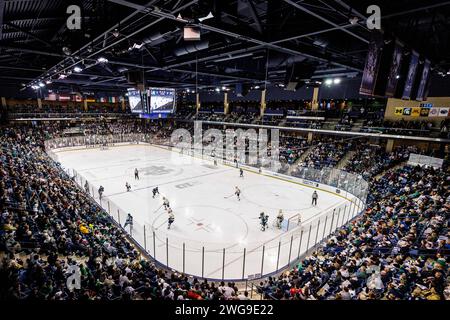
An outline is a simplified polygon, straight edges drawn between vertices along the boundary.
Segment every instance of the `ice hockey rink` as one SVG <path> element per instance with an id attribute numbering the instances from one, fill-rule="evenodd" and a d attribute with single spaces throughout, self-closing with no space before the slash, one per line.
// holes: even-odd
<path id="1" fill-rule="evenodd" d="M 90 184 L 90 191 L 106 211 L 123 226 L 128 212 L 134 217 L 133 229 L 125 228 L 143 248 L 162 265 L 186 274 L 214 279 L 250 279 L 276 272 L 294 261 L 339 226 L 349 220 L 359 211 L 358 202 L 350 195 L 340 195 L 320 188 L 316 189 L 298 181 L 285 179 L 281 176 L 273 176 L 264 171 L 260 173 L 245 170 L 243 179 L 239 175 L 239 170 L 235 167 L 221 164 L 215 165 L 211 161 L 169 150 L 163 147 L 146 144 L 131 144 L 110 147 L 106 150 L 80 147 L 53 150 L 64 169 L 75 178 L 82 187 L 86 179 Z M 175 216 L 171 229 L 167 228 L 167 213 L 162 206 L 162 196 L 167 198 Z M 281 208 L 286 219 L 291 218 L 289 229 L 278 229 L 275 225 L 276 216 Z M 269 228 L 265 231 L 261 230 L 258 217 L 262 211 L 269 215 Z M 312 206 L 311 200 L 314 189 L 318 192 L 318 206 Z M 105 189 L 103 199 L 99 200 L 97 192 L 100 185 Z M 241 201 L 234 195 L 235 185 L 241 189 Z M 152 188 L 159 186 L 160 195 L 152 198 Z M 139 181 L 134 178 L 134 168 L 139 170 Z M 131 192 L 126 191 L 125 182 L 131 183 Z M 297 224 L 297 214 L 301 215 L 302 225 Z"/>

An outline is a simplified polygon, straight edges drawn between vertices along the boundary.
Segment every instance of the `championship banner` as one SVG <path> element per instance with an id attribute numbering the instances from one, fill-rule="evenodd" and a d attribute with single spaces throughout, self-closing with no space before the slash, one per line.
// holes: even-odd
<path id="1" fill-rule="evenodd" d="M 449 113 L 450 108 L 446 107 L 447 108 L 440 108 L 439 111 L 439 116 L 442 117 L 446 117 L 450 114 Z"/>
<path id="2" fill-rule="evenodd" d="M 403 114 L 403 108 L 401 107 L 396 107 L 395 110 L 394 114 L 397 116 L 402 116 Z"/>
<path id="3" fill-rule="evenodd" d="M 411 59 L 408 73 L 402 97 L 402 99 L 408 99 L 410 98 L 416 74 L 419 61 L 419 53 L 413 51 L 411 55 Z"/>
<path id="4" fill-rule="evenodd" d="M 430 112 L 430 108 L 421 108 L 420 112 L 420 116 L 423 117 L 428 117 Z"/>
<path id="5" fill-rule="evenodd" d="M 429 117 L 435 117 L 439 116 L 439 108 L 434 107 L 430 109 L 429 113 Z"/>
<path id="6" fill-rule="evenodd" d="M 408 116 L 410 116 L 412 111 L 412 108 L 404 108 L 403 111 L 403 115 Z"/>
<path id="7" fill-rule="evenodd" d="M 360 94 L 367 95 L 373 95 L 374 90 L 379 68 L 381 58 L 381 54 L 384 43 L 381 33 L 373 33 L 371 41 L 370 41 L 367 55 L 361 84 L 360 89 Z"/>
<path id="8" fill-rule="evenodd" d="M 385 94 L 386 96 L 390 97 L 394 96 L 399 78 L 398 75 L 403 55 L 403 44 L 402 44 L 398 41 L 396 41 L 396 43 L 392 59 L 392 62 L 388 77 L 386 89 Z"/>
<path id="9" fill-rule="evenodd" d="M 422 77 L 419 85 L 416 100 L 423 101 L 424 99 L 425 91 L 427 82 L 428 82 L 430 72 L 431 62 L 428 60 L 426 60 L 424 64 L 424 68 L 422 73 Z"/>
<path id="10" fill-rule="evenodd" d="M 420 115 L 420 109 L 419 107 L 416 107 L 412 108 L 411 116 L 414 117 L 419 117 Z"/>

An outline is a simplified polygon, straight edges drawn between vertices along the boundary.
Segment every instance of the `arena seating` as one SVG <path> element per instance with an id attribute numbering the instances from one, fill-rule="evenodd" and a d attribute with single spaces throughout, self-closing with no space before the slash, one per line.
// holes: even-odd
<path id="1" fill-rule="evenodd" d="M 59 124 L 34 127 L 22 126 L 2 130 L 0 141 L 0 197 L 1 210 L 0 251 L 5 252 L 0 258 L 0 280 L 3 284 L 1 296 L 15 299 L 92 300 L 142 299 L 165 300 L 191 300 L 248 299 L 248 293 L 240 292 L 235 283 L 211 283 L 159 268 L 143 256 L 121 228 L 86 194 L 46 154 L 43 148 L 43 139 L 61 135 L 65 127 Z M 446 167 L 442 170 L 406 166 L 384 174 L 379 180 L 373 180 L 367 210 L 328 238 L 327 242 L 308 255 L 293 269 L 262 281 L 257 288 L 265 299 L 334 299 L 350 300 L 388 299 L 433 300 L 450 298 L 448 276 L 449 236 L 450 178 Z M 369 161 L 368 156 L 375 153 L 367 144 L 352 147 L 356 152 L 347 169 L 355 172 L 374 176 L 403 161 L 412 148 L 400 148 L 389 154 L 377 151 L 376 158 Z M 173 127 L 161 124 L 145 125 L 137 121 L 85 124 L 83 128 L 101 134 L 137 132 L 154 134 L 166 139 Z M 318 168 L 336 164 L 351 144 L 325 139 L 305 162 Z M 306 139 L 281 136 L 282 155 L 288 163 L 293 163 L 309 145 Z M 69 292 L 63 284 L 67 274 L 73 264 L 80 266 L 83 289 Z M 190 123 L 185 123 L 185 128 L 191 128 Z"/>
<path id="2" fill-rule="evenodd" d="M 450 284 L 448 280 L 448 258 L 450 251 L 450 241 L 448 235 L 450 196 L 448 171 L 444 171 L 417 167 L 404 167 L 388 173 L 372 185 L 368 208 L 363 215 L 356 218 L 329 238 L 325 244 L 309 255 L 293 269 L 276 277 L 270 277 L 260 283 L 259 290 L 269 299 L 306 300 L 324 299 L 331 300 L 441 300 L 450 298 Z"/>

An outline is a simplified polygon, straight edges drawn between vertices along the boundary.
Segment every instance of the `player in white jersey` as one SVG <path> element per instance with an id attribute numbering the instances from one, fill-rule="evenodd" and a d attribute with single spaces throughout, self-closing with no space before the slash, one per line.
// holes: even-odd
<path id="1" fill-rule="evenodd" d="M 170 208 L 170 204 L 168 199 L 164 197 L 163 198 L 163 205 L 165 210 L 168 210 L 166 209 Z"/>
<path id="2" fill-rule="evenodd" d="M 235 189 L 235 195 L 236 195 L 238 200 L 240 201 L 240 196 L 241 192 L 239 188 L 236 186 Z"/>
<path id="3" fill-rule="evenodd" d="M 170 229 L 171 228 L 171 224 L 173 223 L 175 218 L 173 213 L 171 209 L 169 208 L 170 209 L 168 220 L 168 225 L 167 229 Z"/>
<path id="4" fill-rule="evenodd" d="M 282 210 L 280 209 L 278 214 L 277 219 L 276 225 L 278 229 L 281 229 L 283 221 L 284 221 L 284 216 Z"/>

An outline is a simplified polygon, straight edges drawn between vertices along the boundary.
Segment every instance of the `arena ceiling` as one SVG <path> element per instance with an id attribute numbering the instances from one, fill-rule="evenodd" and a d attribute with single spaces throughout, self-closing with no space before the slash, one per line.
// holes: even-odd
<path id="1" fill-rule="evenodd" d="M 450 1 L 393 0 L 385 1 L 362 0 L 94 0 L 66 1 L 62 0 L 0 0 L 0 85 L 32 91 L 29 87 L 32 83 L 51 81 L 49 87 L 77 91 L 95 90 L 108 91 L 122 91 L 129 87 L 126 74 L 129 70 L 143 72 L 146 85 L 189 88 L 231 85 L 238 83 L 262 84 L 266 82 L 273 84 L 281 83 L 285 80 L 286 66 L 301 61 L 317 64 L 317 68 L 312 78 L 319 80 L 328 77 L 357 77 L 361 75 L 371 32 L 366 26 L 367 6 L 374 4 L 381 6 L 382 31 L 397 38 L 433 61 L 435 73 L 446 75 L 450 68 L 449 28 L 450 24 Z M 68 17 L 67 8 L 72 3 L 81 7 L 81 30 L 68 30 L 66 22 Z M 183 41 L 183 28 L 187 25 L 201 28 L 201 41 Z M 107 63 L 98 62 L 99 57 L 107 59 Z M 76 66 L 81 68 L 82 72 L 73 72 Z M 205 19 L 211 11 L 212 17 Z"/>

